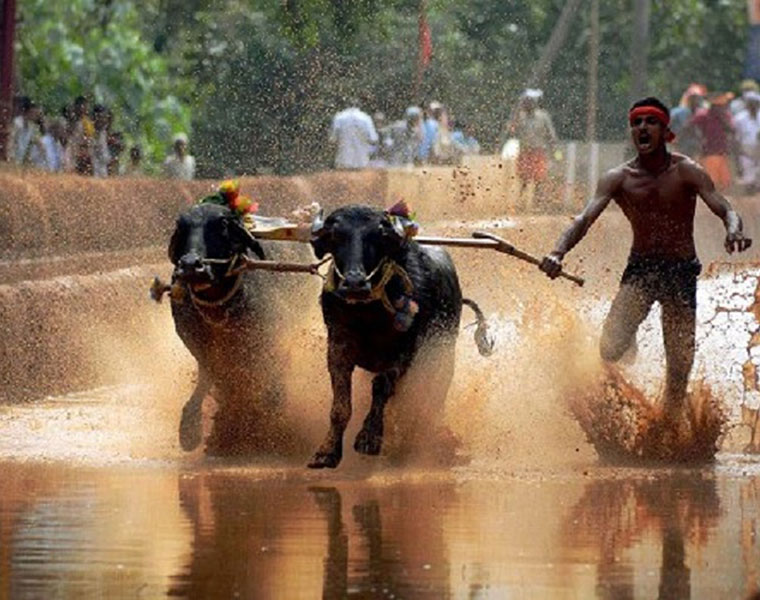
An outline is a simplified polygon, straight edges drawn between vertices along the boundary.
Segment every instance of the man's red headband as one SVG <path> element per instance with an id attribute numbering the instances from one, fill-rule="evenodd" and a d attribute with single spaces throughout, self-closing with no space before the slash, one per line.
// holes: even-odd
<path id="1" fill-rule="evenodd" d="M 667 142 L 671 142 L 675 139 L 675 135 L 668 127 L 670 120 L 669 115 L 664 111 L 654 106 L 640 106 L 633 109 L 629 112 L 629 123 L 633 125 L 634 118 L 648 116 L 652 116 L 662 123 L 666 129 L 665 138 Z"/>

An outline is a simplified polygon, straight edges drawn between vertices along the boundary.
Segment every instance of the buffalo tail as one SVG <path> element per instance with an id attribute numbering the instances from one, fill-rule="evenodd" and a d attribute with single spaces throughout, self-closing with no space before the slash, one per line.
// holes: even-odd
<path id="1" fill-rule="evenodd" d="M 482 311 L 475 301 L 463 297 L 462 304 L 471 308 L 475 313 L 477 325 L 474 335 L 474 339 L 479 352 L 483 356 L 488 356 L 492 354 L 494 346 L 494 340 L 490 334 L 488 328 L 488 324 Z"/>

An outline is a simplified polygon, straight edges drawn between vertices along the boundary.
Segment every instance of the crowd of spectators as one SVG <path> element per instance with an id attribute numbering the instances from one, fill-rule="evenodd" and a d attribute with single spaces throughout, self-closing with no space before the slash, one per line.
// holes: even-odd
<path id="1" fill-rule="evenodd" d="M 676 135 L 673 146 L 675 150 L 698 160 L 708 172 L 719 189 L 725 190 L 736 183 L 747 193 L 756 193 L 760 188 L 760 87 L 755 80 L 744 80 L 740 86 L 740 93 L 736 97 L 732 92 L 709 91 L 705 85 L 697 83 L 691 84 L 684 92 L 678 105 L 671 110 L 671 128 Z"/>
<path id="2" fill-rule="evenodd" d="M 429 164 L 450 165 L 458 164 L 464 155 L 479 154 L 480 147 L 467 124 L 453 118 L 449 109 L 439 102 L 433 101 L 426 107 L 408 106 L 402 118 L 388 122 L 383 112 L 376 112 L 371 116 L 362 110 L 358 100 L 353 99 L 348 102 L 348 107 L 334 115 L 328 139 L 335 147 L 335 167 L 339 169 L 360 169 L 370 167 L 379 168 Z"/>
<path id="3" fill-rule="evenodd" d="M 91 105 L 86 97 L 79 96 L 56 116 L 46 116 L 41 107 L 28 97 L 20 96 L 14 101 L 14 115 L 9 135 L 9 159 L 19 165 L 52 172 L 70 172 L 93 177 L 131 176 L 144 174 L 143 149 L 135 143 L 127 151 L 124 133 L 114 128 L 113 110 L 102 104 Z M 335 147 L 335 168 L 353 169 L 432 165 L 458 165 L 466 155 L 480 154 L 480 146 L 467 123 L 454 118 L 448 107 L 434 100 L 424 107 L 410 105 L 399 119 L 389 121 L 381 111 L 371 116 L 362 110 L 359 101 L 355 99 L 333 117 L 328 139 Z M 702 84 L 690 84 L 671 113 L 671 129 L 677 135 L 672 148 L 699 161 L 722 191 L 737 183 L 748 193 L 760 192 L 760 86 L 754 80 L 744 80 L 737 97 L 732 92 L 710 91 Z M 526 89 L 507 127 L 509 137 L 520 141 L 517 167 L 519 178 L 524 185 L 532 181 L 539 187 L 547 179 L 547 166 L 556 152 L 557 137 L 549 115 L 541 106 L 542 91 Z M 189 153 L 187 134 L 177 133 L 162 166 L 165 177 L 188 180 L 195 177 L 195 158 Z"/>
<path id="4" fill-rule="evenodd" d="M 59 116 L 47 116 L 41 107 L 28 97 L 20 96 L 14 100 L 14 113 L 8 141 L 9 154 L 8 159 L 18 165 L 50 172 L 66 172 L 102 178 L 124 175 L 133 176 L 144 174 L 143 151 L 139 144 L 133 144 L 125 155 L 126 146 L 124 133 L 114 129 L 114 115 L 109 107 L 97 103 L 91 106 L 86 97 L 81 96 L 62 108 Z M 164 175 L 179 179 L 193 179 L 195 175 L 195 159 L 187 152 L 188 138 L 183 132 L 174 137 L 172 148 L 163 165 Z"/>

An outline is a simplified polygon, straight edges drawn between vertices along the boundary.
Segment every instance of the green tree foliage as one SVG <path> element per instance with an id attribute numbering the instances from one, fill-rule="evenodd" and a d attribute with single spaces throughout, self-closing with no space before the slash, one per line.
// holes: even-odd
<path id="1" fill-rule="evenodd" d="M 43 106 L 49 114 L 59 114 L 61 108 L 80 94 L 111 107 L 116 117 L 115 129 L 123 129 L 128 141 L 141 143 L 149 163 L 156 164 L 163 158 L 173 133 L 189 128 L 191 108 L 187 98 L 189 87 L 188 80 L 170 71 L 167 59 L 155 52 L 153 46 L 143 35 L 141 12 L 145 4 L 124 0 L 67 0 L 63 3 L 46 0 L 20 0 L 19 5 L 19 25 L 17 33 L 18 92 L 30 96 Z"/>
<path id="2" fill-rule="evenodd" d="M 191 145 L 201 173 L 214 178 L 228 173 L 299 172 L 329 167 L 333 156 L 326 137 L 332 116 L 352 97 L 358 97 L 368 112 L 382 111 L 391 119 L 400 118 L 407 105 L 442 100 L 458 117 L 472 124 L 486 151 L 496 151 L 503 140 L 501 130 L 554 27 L 566 0 L 427 0 L 427 12 L 435 54 L 418 90 L 416 85 L 419 0 L 146 0 L 71 0 L 61 3 L 44 0 L 21 0 L 22 26 L 19 35 L 22 88 L 27 92 L 55 106 L 86 90 L 113 104 L 130 122 L 129 132 L 165 142 L 170 131 L 185 126 L 191 109 L 193 130 Z M 698 80 L 712 89 L 735 89 L 741 79 L 747 34 L 746 3 L 742 0 L 670 0 L 652 3 L 648 90 L 673 106 L 688 83 Z M 601 139 L 621 139 L 630 98 L 632 0 L 601 1 L 598 132 Z M 582 138 L 585 133 L 590 2 L 583 2 L 546 80 L 540 84 L 562 138 Z"/>

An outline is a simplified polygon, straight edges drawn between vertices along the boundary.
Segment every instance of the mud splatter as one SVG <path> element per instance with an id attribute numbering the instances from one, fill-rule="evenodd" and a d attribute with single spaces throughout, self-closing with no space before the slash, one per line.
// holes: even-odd
<path id="1" fill-rule="evenodd" d="M 721 438 L 725 431 L 728 415 L 723 403 L 713 394 L 709 386 L 701 380 L 696 383 L 687 398 L 686 422 L 681 430 L 676 432 L 665 426 L 661 408 L 613 367 L 606 367 L 595 382 L 570 394 L 570 409 L 602 460 L 613 463 L 659 462 L 663 463 L 695 463 L 711 461 L 719 449 Z"/>

